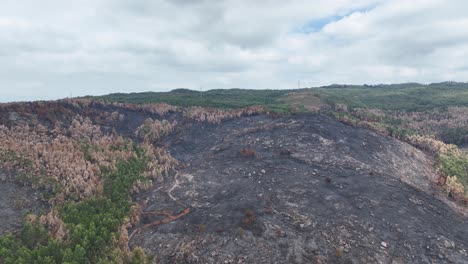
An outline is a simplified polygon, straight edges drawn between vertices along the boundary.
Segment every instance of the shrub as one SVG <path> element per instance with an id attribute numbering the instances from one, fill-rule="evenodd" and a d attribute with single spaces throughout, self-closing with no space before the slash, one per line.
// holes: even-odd
<path id="1" fill-rule="evenodd" d="M 160 120 L 154 120 L 149 118 L 140 126 L 139 126 L 135 132 L 136 136 L 148 143 L 153 143 L 157 141 L 163 137 L 171 133 L 174 127 L 177 123 L 175 120 L 172 124 L 166 120 L 158 121 Z"/>
<path id="2" fill-rule="evenodd" d="M 26 222 L 21 232 L 21 240 L 26 247 L 30 249 L 34 249 L 36 246 L 41 245 L 46 245 L 47 243 L 47 232 L 45 228 L 37 223 L 30 223 Z"/>
<path id="3" fill-rule="evenodd" d="M 256 157 L 256 151 L 252 149 L 244 148 L 243 148 L 239 150 L 239 152 L 242 156 L 249 157 Z"/>
<path id="4" fill-rule="evenodd" d="M 256 221 L 256 217 L 254 213 L 251 209 L 246 209 L 244 212 L 244 216 L 241 220 L 241 226 L 244 228 L 248 229 L 252 228 Z"/>
<path id="5" fill-rule="evenodd" d="M 456 176 L 449 176 L 448 178 L 447 176 L 445 188 L 449 195 L 450 196 L 454 198 L 462 197 L 460 198 L 462 198 L 465 193 L 464 191 L 464 187 L 458 180 Z"/>
<path id="6" fill-rule="evenodd" d="M 205 122 L 209 123 L 218 124 L 225 120 L 233 119 L 234 118 L 238 118 L 242 116 L 249 116 L 264 113 L 267 111 L 263 106 L 251 106 L 249 107 L 233 110 L 227 110 L 215 108 L 201 107 L 192 107 L 188 108 L 183 111 L 183 116 L 190 119 L 200 122 Z"/>

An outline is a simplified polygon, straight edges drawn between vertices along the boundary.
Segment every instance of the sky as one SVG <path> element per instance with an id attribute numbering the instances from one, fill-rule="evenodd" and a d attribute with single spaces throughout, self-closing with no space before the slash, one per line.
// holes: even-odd
<path id="1" fill-rule="evenodd" d="M 468 81 L 468 1 L 464 0 L 201 0 L 78 0 L 74 1 L 52 0 L 2 0 L 0 4 L 0 101 L 44 100 L 86 95 L 99 95 L 118 92 L 167 91 L 177 88 L 203 90 L 223 88 L 274 89 L 296 88 L 299 79 L 302 87 L 308 87 L 334 84 L 370 84 L 415 82 L 426 83 L 448 81 Z"/>

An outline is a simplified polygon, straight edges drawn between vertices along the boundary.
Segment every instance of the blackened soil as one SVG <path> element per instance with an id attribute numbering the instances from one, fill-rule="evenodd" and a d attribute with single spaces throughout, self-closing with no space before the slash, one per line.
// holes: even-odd
<path id="1" fill-rule="evenodd" d="M 265 116 L 246 117 L 216 125 L 197 123 L 182 125 L 167 141 L 172 155 L 182 163 L 179 173 L 164 186 L 160 186 L 138 197 L 148 202 L 147 211 L 170 210 L 176 213 L 190 207 L 190 214 L 170 223 L 150 228 L 132 238 L 131 246 L 140 245 L 149 253 L 157 256 L 158 263 L 468 263 L 468 220 L 432 194 L 438 192 L 433 185 L 436 175 L 433 170 L 432 161 L 423 153 L 404 143 L 363 129 L 351 127 L 322 115 L 299 115 L 276 119 Z M 159 219 L 153 216 L 142 219 L 142 225 Z M 244 148 L 244 155 L 239 152 Z"/>

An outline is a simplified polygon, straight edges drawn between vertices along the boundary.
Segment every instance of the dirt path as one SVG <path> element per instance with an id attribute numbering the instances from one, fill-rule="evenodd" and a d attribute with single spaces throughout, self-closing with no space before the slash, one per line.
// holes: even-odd
<path id="1" fill-rule="evenodd" d="M 142 194 L 140 198 L 149 200 L 147 210 L 169 210 L 176 212 L 185 209 L 171 198 L 174 198 L 191 207 L 189 214 L 173 222 L 155 227 L 135 236 L 130 245 L 141 245 L 148 251 L 158 256 L 158 263 L 395 263 L 468 263 L 468 219 L 461 215 L 433 196 L 437 191 L 431 183 L 436 177 L 432 167 L 432 161 L 419 151 L 404 143 L 361 129 L 347 126 L 327 117 L 316 115 L 302 115 L 279 119 L 263 116 L 250 117 L 226 122 L 218 126 L 198 123 L 181 127 L 166 143 L 171 144 L 171 154 L 186 165 L 177 178 L 177 188 L 171 188 L 175 182 L 168 183 L 167 189 Z M 255 150 L 255 157 L 243 156 L 238 151 L 243 148 Z M 142 220 L 142 225 L 155 220 L 154 217 Z"/>

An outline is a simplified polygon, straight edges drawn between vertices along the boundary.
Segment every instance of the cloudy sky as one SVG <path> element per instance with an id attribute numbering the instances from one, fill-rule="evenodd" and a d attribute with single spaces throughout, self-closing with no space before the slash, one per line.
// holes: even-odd
<path id="1" fill-rule="evenodd" d="M 0 0 L 0 101 L 50 99 L 91 94 L 104 94 L 114 92 L 165 91 L 181 87 L 204 90 L 218 88 L 284 89 L 296 87 L 298 79 L 306 87 L 338 83 L 367 84 L 413 82 L 468 81 L 468 1 L 464 0 L 200 0 L 80 0 L 74 1 L 52 0 Z"/>

